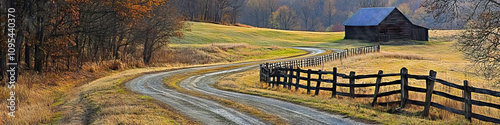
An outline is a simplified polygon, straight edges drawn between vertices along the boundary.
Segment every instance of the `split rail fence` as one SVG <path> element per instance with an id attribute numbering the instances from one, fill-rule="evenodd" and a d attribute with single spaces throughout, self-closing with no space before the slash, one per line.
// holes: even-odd
<path id="1" fill-rule="evenodd" d="M 318 65 L 324 62 L 344 58 L 351 55 L 361 54 L 371 52 L 376 52 L 380 51 L 379 45 L 370 47 L 362 47 L 362 49 L 350 49 L 340 52 L 327 55 L 304 59 L 273 63 L 260 64 L 260 80 L 267 83 L 274 88 L 281 85 L 285 88 L 298 90 L 299 88 L 306 89 L 308 95 L 313 89 L 315 95 L 319 95 L 319 91 L 330 91 L 332 97 L 341 96 L 364 98 L 373 98 L 371 105 L 376 105 L 399 104 L 400 108 L 404 108 L 408 104 L 420 105 L 424 107 L 423 115 L 427 117 L 431 106 L 457 114 L 462 115 L 468 120 L 472 118 L 487 122 L 500 123 L 500 119 L 478 114 L 472 112 L 472 105 L 483 106 L 500 109 L 500 105 L 473 99 L 471 97 L 471 93 L 488 95 L 496 97 L 500 97 L 500 92 L 469 86 L 467 80 L 463 80 L 463 85 L 453 83 L 440 79 L 436 78 L 436 72 L 431 70 L 428 75 L 416 75 L 408 74 L 407 68 L 402 68 L 399 73 L 391 73 L 385 74 L 380 70 L 378 74 L 360 75 L 356 75 L 353 70 L 348 74 L 337 73 L 337 68 L 333 68 L 332 71 L 311 70 L 311 69 L 306 70 L 300 69 L 300 67 L 313 66 Z M 458 109 L 446 106 L 432 101 L 433 95 L 436 95 L 463 103 L 463 110 Z M 454 88 L 462 91 L 462 97 L 439 91 L 434 90 L 435 83 L 437 83 Z M 400 93 L 400 101 L 384 102 L 378 103 L 376 98 L 387 96 L 394 95 Z M 420 101 L 409 99 L 408 93 L 409 91 L 421 93 L 425 93 L 425 101 Z M 407 80 L 411 79 L 426 80 L 426 88 L 421 88 L 409 85 Z M 366 87 L 375 87 L 374 94 L 355 94 L 355 88 L 364 88 Z M 386 92 L 380 93 L 380 87 L 388 86 L 391 85 L 400 85 L 400 89 Z M 367 79 L 369 78 L 375 78 L 377 82 L 365 84 L 356 84 L 356 80 L 361 79 Z M 388 82 L 382 82 L 383 77 L 399 76 L 400 79 Z M 337 87 L 348 87 L 350 92 L 341 92 L 337 91 Z M 337 78 L 348 79 L 350 83 L 341 83 Z M 325 87 L 321 87 L 321 84 L 332 84 L 331 88 Z M 300 80 L 305 80 L 307 84 L 305 85 L 300 84 Z M 326 75 L 332 75 L 331 79 L 321 77 Z M 301 77 L 301 74 L 307 74 L 307 77 Z M 316 75 L 318 78 L 312 78 L 311 75 Z M 315 87 L 310 85 L 316 83 Z"/>

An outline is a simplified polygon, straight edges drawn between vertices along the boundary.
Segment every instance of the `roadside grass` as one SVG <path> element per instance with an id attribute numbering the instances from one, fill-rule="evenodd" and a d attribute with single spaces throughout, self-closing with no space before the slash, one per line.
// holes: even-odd
<path id="1" fill-rule="evenodd" d="M 349 74 L 350 71 L 355 71 L 357 75 L 376 74 L 380 69 L 387 73 L 398 73 L 402 67 L 406 67 L 410 74 L 423 75 L 428 75 L 429 70 L 435 70 L 438 78 L 461 85 L 464 80 L 468 80 L 471 86 L 490 89 L 500 91 L 499 87 L 493 83 L 475 75 L 474 68 L 470 62 L 463 59 L 463 55 L 455 49 L 453 41 L 449 42 L 439 42 L 438 40 L 422 45 L 400 45 L 396 46 L 388 45 L 381 46 L 383 52 L 350 57 L 341 61 L 335 61 L 316 67 L 306 67 L 302 69 L 308 69 L 332 71 L 332 67 L 337 67 L 339 73 Z M 468 123 L 463 116 L 454 114 L 446 111 L 435 108 L 431 108 L 430 118 L 425 118 L 420 116 L 423 107 L 411 105 L 405 108 L 404 112 L 397 112 L 393 110 L 398 107 L 395 105 L 370 107 L 372 98 L 360 98 L 352 99 L 348 97 L 342 97 L 330 98 L 332 92 L 320 91 L 320 96 L 307 95 L 305 89 L 299 89 L 299 91 L 289 90 L 279 87 L 279 89 L 269 87 L 265 84 L 259 82 L 258 70 L 252 70 L 250 71 L 229 75 L 215 85 L 222 89 L 276 98 L 317 108 L 324 110 L 347 115 L 351 117 L 365 119 L 371 121 L 375 121 L 384 124 L 466 124 Z M 500 114 L 498 109 L 477 106 L 473 106 L 473 112 L 484 115 L 496 118 L 500 118 Z M 433 96 L 433 102 L 439 103 L 457 109 L 462 109 L 462 103 L 438 96 Z M 461 97 L 462 91 L 439 84 L 435 84 L 435 90 L 444 92 Z M 472 94 L 473 99 L 492 103 L 499 104 L 500 100 L 495 97 L 478 94 Z M 422 101 L 425 99 L 425 94 L 421 93 L 409 92 L 410 99 Z M 409 79 L 410 85 L 421 88 L 425 88 L 425 81 Z M 399 95 L 378 98 L 379 102 L 399 101 Z M 373 94 L 374 88 L 371 87 L 363 89 L 356 89 L 354 93 L 361 94 Z M 381 87 L 381 92 L 389 91 L 398 89 L 399 85 Z M 356 84 L 369 83 L 374 83 L 375 79 L 368 79 L 356 80 Z M 472 124 L 493 124 L 473 119 Z M 398 77 L 386 77 L 382 81 L 391 81 L 399 79 Z M 338 87 L 336 91 L 349 92 L 349 88 Z M 339 82 L 348 83 L 348 79 L 339 79 Z M 331 79 L 332 75 L 324 75 L 323 78 Z M 331 87 L 331 85 L 323 83 L 321 87 Z M 440 38 L 449 37 L 441 34 Z M 318 76 L 312 74 L 312 78 L 317 78 Z M 307 84 L 302 80 L 301 84 Z M 315 83 L 310 85 L 315 87 Z M 315 91 L 311 89 L 311 94 Z"/>
<path id="2" fill-rule="evenodd" d="M 167 77 L 164 78 L 163 81 L 167 87 L 174 89 L 180 92 L 188 94 L 194 96 L 207 99 L 210 100 L 215 101 L 228 107 L 232 108 L 236 110 L 250 114 L 259 118 L 271 123 L 272 124 L 284 125 L 289 124 L 289 123 L 274 115 L 263 112 L 256 108 L 242 104 L 238 103 L 234 101 L 218 97 L 206 95 L 201 93 L 196 92 L 187 90 L 179 86 L 179 84 L 181 81 L 193 76 L 201 74 L 208 73 L 225 70 L 236 68 L 244 66 L 251 65 L 252 64 L 247 64 L 245 65 L 231 66 L 227 67 L 213 68 L 200 70 L 191 72 L 183 73 L 178 74 Z"/>
<path id="3" fill-rule="evenodd" d="M 273 59 L 288 57 L 296 55 L 302 55 L 308 53 L 302 50 L 290 48 L 279 47 L 277 46 L 261 47 L 245 44 L 247 43 L 215 43 L 213 44 L 191 44 L 173 45 L 167 49 L 164 50 L 157 53 L 153 60 L 155 63 L 155 65 L 169 64 L 186 64 L 190 65 L 197 64 L 204 64 L 226 62 L 256 61 L 258 60 Z"/>
<path id="4" fill-rule="evenodd" d="M 167 70 L 167 68 L 159 68 L 149 68 L 133 69 L 121 72 L 117 72 L 84 85 L 76 88 L 76 90 L 68 93 L 64 96 L 63 100 L 66 100 L 56 109 L 63 115 L 58 119 L 54 119 L 53 123 L 62 124 L 200 124 L 198 123 L 187 119 L 175 110 L 160 102 L 151 98 L 140 95 L 124 89 L 123 84 L 129 80 L 148 72 L 154 72 Z"/>
<path id="5" fill-rule="evenodd" d="M 30 124 L 51 123 L 53 119 L 57 119 L 61 117 L 60 113 L 54 112 L 52 108 L 63 103 L 62 97 L 64 93 L 70 91 L 75 87 L 86 83 L 98 78 L 110 74 L 106 72 L 93 73 L 87 72 L 70 72 L 48 73 L 41 75 L 34 72 L 27 71 L 21 73 L 14 89 L 16 100 L 16 108 L 15 117 L 11 117 L 6 114 L 10 111 L 6 108 L 0 108 L 0 117 L 1 121 L 0 124 L 14 125 L 19 124 Z M 0 87 L 0 97 L 2 100 L 10 98 L 10 90 L 6 87 Z M 0 105 L 8 106 L 7 101 L 1 101 Z"/>

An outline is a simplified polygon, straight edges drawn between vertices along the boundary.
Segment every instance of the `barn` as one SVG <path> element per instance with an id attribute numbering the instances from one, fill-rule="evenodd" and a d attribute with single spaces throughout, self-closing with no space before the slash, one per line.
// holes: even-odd
<path id="1" fill-rule="evenodd" d="M 395 7 L 377 7 L 375 8 L 361 8 L 355 13 L 347 20 L 343 24 L 345 27 L 345 39 L 356 39 L 367 40 L 375 42 L 383 41 L 396 40 L 409 40 L 428 41 L 428 28 L 427 28 L 413 24 L 408 18 Z"/>

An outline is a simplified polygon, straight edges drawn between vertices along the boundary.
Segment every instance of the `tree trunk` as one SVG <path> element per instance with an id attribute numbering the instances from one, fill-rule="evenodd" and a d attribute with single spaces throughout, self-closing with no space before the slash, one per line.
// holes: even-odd
<path id="1" fill-rule="evenodd" d="M 31 54 L 30 56 L 31 45 L 26 44 L 25 48 L 25 52 L 24 54 L 25 58 L 24 62 L 26 63 L 26 67 L 29 69 L 31 69 Z"/>
<path id="2" fill-rule="evenodd" d="M 44 19 L 43 17 L 39 17 L 38 21 L 39 25 L 38 34 L 38 39 L 39 43 L 36 45 L 35 46 L 35 70 L 39 72 L 42 72 L 43 62 L 44 58 L 44 54 L 41 49 L 43 47 L 44 35 L 44 24 L 43 26 Z"/>
<path id="3" fill-rule="evenodd" d="M 149 51 L 152 51 L 152 48 L 148 47 L 151 45 L 149 45 L 150 43 L 148 38 L 146 38 L 144 45 L 143 56 L 143 60 L 146 65 L 149 65 L 150 57 L 151 57 L 150 53 L 152 53 Z"/>

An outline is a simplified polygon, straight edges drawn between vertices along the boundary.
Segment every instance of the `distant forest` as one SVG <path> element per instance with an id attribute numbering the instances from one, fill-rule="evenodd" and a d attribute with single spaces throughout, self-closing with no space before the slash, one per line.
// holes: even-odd
<path id="1" fill-rule="evenodd" d="M 313 31 L 343 31 L 342 23 L 360 8 L 373 7 L 396 7 L 406 15 L 413 23 L 433 29 L 460 29 L 464 27 L 465 22 L 458 19 L 448 20 L 445 22 L 440 20 L 447 19 L 442 17 L 437 20 L 430 14 L 426 13 L 426 9 L 420 5 L 427 0 L 174 0 L 174 2 L 180 10 L 179 13 L 184 16 L 186 20 L 230 24 L 234 24 L 239 23 L 256 27 L 274 28 L 279 29 Z"/>

